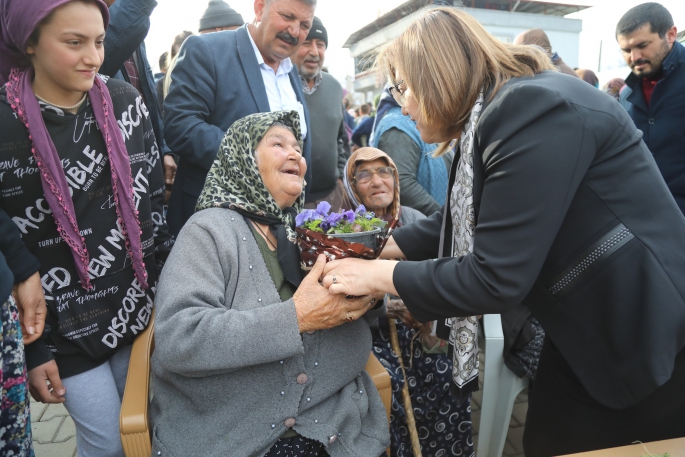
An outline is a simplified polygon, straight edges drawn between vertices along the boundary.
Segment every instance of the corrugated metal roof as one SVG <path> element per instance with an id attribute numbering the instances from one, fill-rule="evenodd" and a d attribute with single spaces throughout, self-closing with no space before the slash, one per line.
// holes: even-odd
<path id="1" fill-rule="evenodd" d="M 348 48 L 365 38 L 410 14 L 426 6 L 436 4 L 444 4 L 479 9 L 487 9 L 503 11 L 514 11 L 514 12 L 563 16 L 589 8 L 591 6 L 559 2 L 553 2 L 530 0 L 445 0 L 409 0 L 352 34 L 342 47 Z"/>

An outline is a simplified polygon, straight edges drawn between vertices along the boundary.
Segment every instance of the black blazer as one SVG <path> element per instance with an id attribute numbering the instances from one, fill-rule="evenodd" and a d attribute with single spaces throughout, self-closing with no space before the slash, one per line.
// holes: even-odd
<path id="1" fill-rule="evenodd" d="M 177 63 L 172 72 L 172 83 L 164 103 L 165 114 L 164 131 L 167 144 L 173 152 L 179 155 L 180 159 L 168 210 L 167 221 L 171 232 L 177 234 L 190 216 L 194 213 L 197 200 L 203 188 L 206 176 L 213 163 L 225 133 L 235 121 L 251 114 L 270 111 L 268 98 L 259 66 L 245 25 L 234 31 L 225 31 L 190 37 L 185 41 L 179 53 Z M 309 126 L 309 116 L 296 65 L 288 75 L 297 98 L 303 105 L 305 116 L 304 122 Z M 309 129 L 302 151 L 308 166 L 305 181 L 311 184 L 311 129 Z"/>
<path id="2" fill-rule="evenodd" d="M 685 344 L 685 220 L 662 178 L 652 156 L 625 110 L 612 98 L 576 78 L 548 71 L 534 77 L 512 78 L 483 110 L 476 131 L 474 166 L 474 192 L 476 223 L 473 253 L 463 257 L 424 261 L 437 257 L 442 234 L 446 258 L 451 255 L 452 234 L 449 207 L 427 219 L 397 230 L 393 237 L 410 261 L 397 264 L 393 282 L 411 313 L 420 321 L 456 316 L 506 312 L 521 303 L 528 307 L 591 395 L 607 407 L 623 408 L 636 403 L 671 378 L 675 357 Z M 449 183 L 454 181 L 454 166 Z"/>

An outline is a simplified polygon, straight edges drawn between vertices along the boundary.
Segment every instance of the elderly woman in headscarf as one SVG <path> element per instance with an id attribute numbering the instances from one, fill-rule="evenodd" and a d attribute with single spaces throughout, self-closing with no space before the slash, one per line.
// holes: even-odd
<path id="1" fill-rule="evenodd" d="M 625 85 L 625 81 L 621 78 L 613 78 L 606 83 L 603 87 L 602 90 L 613 97 L 618 101 L 620 97 L 620 93 Z"/>
<path id="2" fill-rule="evenodd" d="M 424 455 L 470 455 L 474 452 L 471 437 L 470 396 L 460 401 L 450 394 L 452 363 L 447 353 L 447 343 L 434 335 L 432 322 L 419 324 L 408 311 L 400 298 L 389 299 L 388 316 L 379 318 L 378 325 L 372 328 L 374 352 L 390 374 L 393 390 L 390 426 L 391 438 L 391 455 L 398 457 L 414 457 L 414 448 L 423 449 Z M 358 150 L 351 155 L 345 167 L 344 184 L 348 201 L 343 204 L 354 210 L 361 205 L 381 218 L 389 220 L 399 215 L 399 227 L 426 218 L 421 212 L 406 206 L 400 206 L 400 184 L 398 171 L 393 159 L 380 149 L 365 147 Z"/>
<path id="3" fill-rule="evenodd" d="M 307 276 L 303 277 L 294 228 L 295 215 L 303 208 L 306 164 L 303 158 L 299 116 L 296 111 L 253 114 L 235 122 L 227 132 L 198 201 L 197 212 L 183 228 L 161 278 L 157 302 L 156 348 L 152 358 L 154 393 L 151 412 L 153 424 L 153 454 L 170 455 L 301 456 L 379 456 L 389 444 L 387 418 L 381 398 L 364 368 L 372 346 L 368 320 L 385 311 L 381 308 L 367 313 L 374 301 L 371 295 L 347 299 L 345 295 L 332 295 L 318 283 L 326 260 L 322 254 Z"/>
<path id="4" fill-rule="evenodd" d="M 0 209 L 14 222 L 24 244 L 41 265 L 31 284 L 32 294 L 39 303 L 45 298 L 48 310 L 44 327 L 26 328 L 35 340 L 26 346 L 29 389 L 34 399 L 46 403 L 63 403 L 74 420 L 79 457 L 124 457 L 119 431 L 119 410 L 127 376 L 131 347 L 135 336 L 147 327 L 155 294 L 158 271 L 172 246 L 163 215 L 163 181 L 162 164 L 147 109 L 141 96 L 131 84 L 97 75 L 104 56 L 104 37 L 109 21 L 109 10 L 102 0 L 0 0 L 0 129 Z M 2 421 L 5 432 L 0 439 L 0 455 L 26 455 L 26 448 L 11 447 L 19 434 L 18 424 L 5 416 L 8 403 L 2 400 Z M 23 374 L 2 364 L 3 392 L 21 381 Z M 15 391 L 10 395 L 8 413 L 28 397 Z M 5 362 L 17 361 L 18 352 L 3 351 Z"/>

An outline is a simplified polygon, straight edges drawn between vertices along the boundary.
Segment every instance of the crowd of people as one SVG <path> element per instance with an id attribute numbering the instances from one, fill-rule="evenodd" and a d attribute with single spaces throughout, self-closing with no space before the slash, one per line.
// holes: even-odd
<path id="1" fill-rule="evenodd" d="M 531 384 L 523 451 L 529 457 L 559 455 L 685 436 L 685 194 L 685 54 L 669 11 L 655 2 L 629 9 L 616 26 L 616 40 L 632 73 L 600 85 L 593 71 L 568 67 L 541 28 L 525 31 L 511 44 L 502 44 L 461 8 L 431 8 L 379 52 L 376 66 L 389 82 L 374 102 L 354 108 L 338 81 L 324 70 L 329 33 L 316 12 L 317 0 L 254 0 L 255 19 L 250 23 L 222 0 L 210 0 L 196 33 L 182 31 L 159 60 L 160 73 L 152 74 L 144 43 L 156 0 L 0 0 L 0 382 L 2 386 L 0 454 L 32 457 L 30 402 L 63 403 L 75 422 L 78 457 L 124 457 L 118 422 L 133 340 L 155 320 L 150 414 L 152 455 L 311 456 L 472 456 L 471 393 L 478 388 L 479 316 L 490 313 L 502 314 L 505 365 Z M 364 209 L 398 225 L 378 259 L 317 260 L 308 272 L 301 268 L 294 224 L 297 213 L 325 203 L 335 211 Z M 365 366 L 371 353 L 388 370 L 393 392 L 389 418 Z"/>

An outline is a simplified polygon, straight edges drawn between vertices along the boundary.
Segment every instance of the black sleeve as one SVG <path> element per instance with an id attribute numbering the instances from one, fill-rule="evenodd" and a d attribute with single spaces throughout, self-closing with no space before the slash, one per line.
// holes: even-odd
<path id="1" fill-rule="evenodd" d="M 150 15 L 157 4 L 156 0 L 118 0 L 109 9 L 110 19 L 104 43 L 105 49 L 105 57 L 99 73 L 114 77 L 126 60 L 133 54 L 143 41 L 148 33 L 150 25 Z"/>
<path id="2" fill-rule="evenodd" d="M 337 162 L 337 166 L 339 173 L 339 178 L 342 179 L 344 175 L 344 170 L 348 157 L 345 146 L 345 144 L 348 140 L 347 137 L 347 133 L 345 128 L 344 117 L 340 123 L 337 142 L 338 158 Z"/>
<path id="3" fill-rule="evenodd" d="M 441 212 L 435 212 L 432 216 L 415 221 L 410 224 L 399 228 L 393 232 L 393 238 L 407 259 L 411 261 L 418 261 L 437 258 L 439 253 L 439 248 L 440 232 L 443 218 Z"/>
<path id="4" fill-rule="evenodd" d="M 429 321 L 444 317 L 458 317 L 490 313 L 502 313 L 521 303 L 532 287 L 539 274 L 545 259 L 577 189 L 591 163 L 597 148 L 593 135 L 585 128 L 584 121 L 571 104 L 556 92 L 532 85 L 521 85 L 510 88 L 489 106 L 481 118 L 476 134 L 477 159 L 482 160 L 484 167 L 484 183 L 475 234 L 473 253 L 462 257 L 420 262 L 401 262 L 395 267 L 393 280 L 397 290 L 412 314 L 420 321 Z"/>
<path id="5" fill-rule="evenodd" d="M 20 232 L 16 225 L 7 213 L 2 209 L 0 209 L 0 250 L 4 256 L 8 266 L 12 272 L 15 284 L 24 281 L 39 270 L 40 265 L 36 257 L 32 255 L 21 239 Z"/>
<path id="6" fill-rule="evenodd" d="M 154 232 L 155 254 L 157 264 L 160 269 L 163 265 L 170 252 L 174 242 L 174 238 L 169 232 L 164 215 L 164 200 L 165 184 L 163 168 L 163 159 L 154 135 L 145 135 L 145 152 L 148 165 L 148 177 L 150 197 L 152 221 L 154 225 Z M 144 131 L 149 132 L 153 130 L 150 115 L 144 120 Z"/>
<path id="7" fill-rule="evenodd" d="M 47 347 L 44 337 L 42 337 L 25 347 L 25 354 L 27 367 L 27 371 L 37 367 L 54 359 L 53 355 Z"/>
<path id="8" fill-rule="evenodd" d="M 400 204 L 416 209 L 426 215 L 432 214 L 440 209 L 440 204 L 417 182 L 417 176 L 421 154 L 421 148 L 409 135 L 397 129 L 393 128 L 385 132 L 379 140 L 379 148 L 392 158 L 398 169 L 400 181 Z"/>

